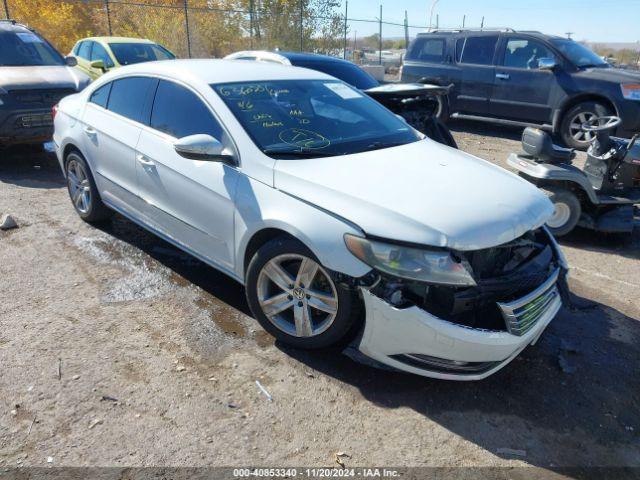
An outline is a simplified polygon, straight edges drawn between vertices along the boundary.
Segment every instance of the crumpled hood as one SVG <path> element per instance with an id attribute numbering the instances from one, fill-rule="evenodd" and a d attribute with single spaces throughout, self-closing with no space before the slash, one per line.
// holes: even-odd
<path id="1" fill-rule="evenodd" d="M 274 183 L 276 188 L 335 214 L 359 226 L 366 234 L 395 240 L 462 250 L 472 250 L 492 247 L 509 241 L 543 224 L 553 212 L 553 205 L 535 186 L 499 167 L 473 156 L 427 139 L 398 147 L 351 155 L 313 159 L 279 160 L 275 164 Z"/>
<path id="2" fill-rule="evenodd" d="M 72 88 L 79 91 L 85 87 L 90 81 L 87 76 L 71 67 L 63 66 L 24 66 L 22 67 L 0 67 L 0 87 L 6 90 L 29 89 L 64 88 Z"/>

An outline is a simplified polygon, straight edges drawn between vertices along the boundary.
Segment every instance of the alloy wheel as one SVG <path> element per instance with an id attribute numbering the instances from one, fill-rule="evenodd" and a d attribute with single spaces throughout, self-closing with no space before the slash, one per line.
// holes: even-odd
<path id="1" fill-rule="evenodd" d="M 68 163 L 67 170 L 67 179 L 70 196 L 75 208 L 82 214 L 88 213 L 91 208 L 91 189 L 87 173 L 83 165 L 75 159 L 71 159 Z"/>
<path id="2" fill-rule="evenodd" d="M 313 337 L 325 332 L 333 323 L 338 312 L 338 296 L 334 282 L 323 268 L 312 259 L 300 254 L 283 254 L 273 258 L 265 264 L 260 272 L 257 283 L 258 302 L 264 314 L 271 323 L 283 332 L 296 337 Z"/>
<path id="3" fill-rule="evenodd" d="M 595 136 L 595 132 L 588 132 L 583 130 L 581 125 L 594 121 L 598 116 L 592 112 L 580 112 L 572 118 L 569 124 L 569 129 L 571 137 L 578 142 L 585 143 L 590 143 Z"/>

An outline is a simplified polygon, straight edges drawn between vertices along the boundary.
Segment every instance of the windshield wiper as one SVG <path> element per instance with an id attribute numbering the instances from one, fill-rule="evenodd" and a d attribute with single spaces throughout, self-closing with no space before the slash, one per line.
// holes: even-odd
<path id="1" fill-rule="evenodd" d="M 274 149 L 266 149 L 262 152 L 268 155 L 283 155 L 297 157 L 323 157 L 336 156 L 341 154 L 339 153 L 335 153 L 323 152 L 315 150 L 296 150 Z"/>

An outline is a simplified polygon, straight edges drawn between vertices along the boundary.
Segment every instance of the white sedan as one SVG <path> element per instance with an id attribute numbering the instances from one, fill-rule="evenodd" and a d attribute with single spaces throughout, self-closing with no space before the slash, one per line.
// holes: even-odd
<path id="1" fill-rule="evenodd" d="M 245 285 L 247 301 L 258 322 L 280 341 L 301 348 L 320 348 L 352 340 L 365 355 L 398 369 L 432 377 L 465 380 L 482 379 L 501 368 L 537 339 L 561 307 L 567 266 L 557 244 L 543 226 L 554 209 L 539 189 L 503 169 L 425 138 L 378 103 L 337 79 L 316 71 L 277 65 L 210 60 L 179 60 L 124 67 L 101 77 L 83 92 L 65 98 L 55 109 L 55 144 L 73 205 L 81 218 L 89 222 L 105 220 L 114 210 Z"/>

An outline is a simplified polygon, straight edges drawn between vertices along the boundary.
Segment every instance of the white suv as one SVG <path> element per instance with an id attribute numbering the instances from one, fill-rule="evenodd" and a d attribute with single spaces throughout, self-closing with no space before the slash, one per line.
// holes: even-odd
<path id="1" fill-rule="evenodd" d="M 422 375 L 463 380 L 484 378 L 502 367 L 539 336 L 560 308 L 566 265 L 558 246 L 542 225 L 553 212 L 552 204 L 532 185 L 503 169 L 425 138 L 372 99 L 337 79 L 316 71 L 276 65 L 209 60 L 182 60 L 129 66 L 103 76 L 82 93 L 65 98 L 56 109 L 54 139 L 74 207 L 86 222 L 104 220 L 114 210 L 244 284 L 250 308 L 263 327 L 283 342 L 301 348 L 319 348 L 353 339 L 363 353 L 385 364 Z"/>

